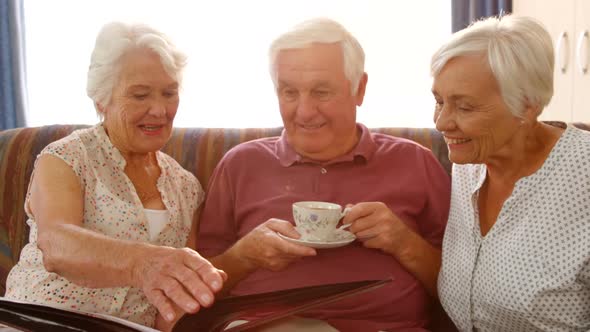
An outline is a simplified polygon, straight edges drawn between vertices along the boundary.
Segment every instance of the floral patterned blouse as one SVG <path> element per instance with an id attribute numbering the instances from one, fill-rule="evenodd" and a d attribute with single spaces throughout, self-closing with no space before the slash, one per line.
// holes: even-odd
<path id="1" fill-rule="evenodd" d="M 148 224 L 143 207 L 133 185 L 124 172 L 126 162 L 120 153 L 111 143 L 102 125 L 75 131 L 70 135 L 47 146 L 39 155 L 48 154 L 58 157 L 69 165 L 80 179 L 83 188 L 84 202 L 84 228 L 115 238 L 174 247 L 184 247 L 190 231 L 194 213 L 204 198 L 203 189 L 194 175 L 184 169 L 171 157 L 161 152 L 157 151 L 157 161 L 161 171 L 157 184 L 163 202 L 170 214 L 170 218 L 154 241 L 150 241 Z M 29 243 L 23 248 L 19 262 L 13 268 L 8 276 L 6 297 L 13 299 L 69 309 L 106 314 L 126 319 L 147 326 L 153 326 L 157 309 L 150 304 L 140 289 L 131 287 L 105 288 L 88 288 L 77 285 L 56 274 L 46 271 L 43 264 L 42 253 L 37 245 L 37 226 L 29 207 L 30 187 L 25 204 L 30 230 Z"/>

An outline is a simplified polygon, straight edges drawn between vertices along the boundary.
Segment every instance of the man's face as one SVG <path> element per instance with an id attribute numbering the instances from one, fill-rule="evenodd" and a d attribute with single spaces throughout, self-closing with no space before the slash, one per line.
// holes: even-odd
<path id="1" fill-rule="evenodd" d="M 310 47 L 299 49 L 289 49 L 279 52 L 276 59 L 277 93 L 281 115 L 285 128 L 287 140 L 297 153 L 307 158 L 319 161 L 327 161 L 348 153 L 358 142 L 356 126 L 356 107 L 361 105 L 363 100 L 367 78 L 366 74 L 362 77 L 357 94 L 352 95 L 350 81 L 345 77 L 342 50 L 340 44 L 314 44 Z"/>

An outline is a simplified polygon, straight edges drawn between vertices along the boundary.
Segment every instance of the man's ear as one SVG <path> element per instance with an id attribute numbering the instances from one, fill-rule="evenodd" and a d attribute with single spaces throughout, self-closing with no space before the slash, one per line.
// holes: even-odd
<path id="1" fill-rule="evenodd" d="M 359 82 L 359 84 L 355 98 L 356 98 L 356 104 L 357 106 L 361 106 L 363 102 L 366 90 L 367 83 L 368 81 L 368 77 L 367 73 L 363 73 L 363 74 Z"/>

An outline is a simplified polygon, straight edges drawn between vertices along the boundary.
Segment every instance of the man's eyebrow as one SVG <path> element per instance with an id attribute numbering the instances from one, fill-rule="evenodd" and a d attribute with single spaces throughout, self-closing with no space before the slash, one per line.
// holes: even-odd
<path id="1" fill-rule="evenodd" d="M 139 88 L 149 88 L 149 86 L 148 85 L 140 84 L 133 84 L 135 85 L 131 85 L 127 87 L 127 91 L 128 90 Z"/>
<path id="2" fill-rule="evenodd" d="M 140 84 L 135 84 L 128 86 L 126 90 L 139 89 L 150 89 L 151 87 L 150 85 Z M 170 89 L 177 89 L 179 86 L 178 82 L 174 82 L 166 86 L 165 88 Z"/>

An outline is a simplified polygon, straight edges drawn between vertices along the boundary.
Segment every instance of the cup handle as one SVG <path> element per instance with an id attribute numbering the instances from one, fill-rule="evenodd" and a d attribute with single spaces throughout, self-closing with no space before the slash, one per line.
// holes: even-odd
<path id="1" fill-rule="evenodd" d="M 351 209 L 351 207 L 346 207 L 341 213 L 340 218 L 342 218 L 348 214 Z M 342 230 L 347 228 L 351 226 L 353 224 L 351 223 L 349 224 L 344 224 L 338 227 L 339 230 Z"/>
<path id="2" fill-rule="evenodd" d="M 343 230 L 351 226 L 353 224 L 351 223 L 349 224 L 344 224 L 337 228 L 340 230 Z"/>
<path id="3" fill-rule="evenodd" d="M 346 207 L 341 213 L 340 218 L 342 218 L 348 214 L 350 212 L 351 208 L 352 207 Z"/>

